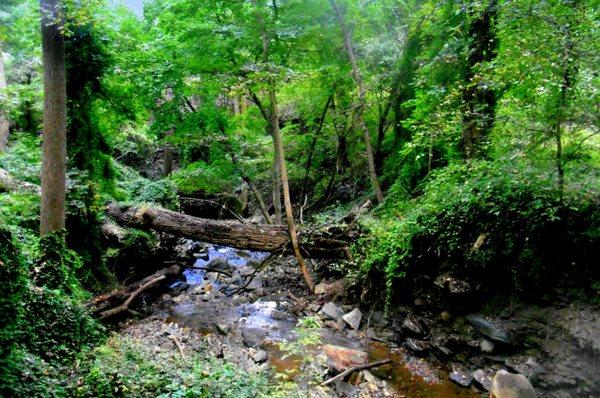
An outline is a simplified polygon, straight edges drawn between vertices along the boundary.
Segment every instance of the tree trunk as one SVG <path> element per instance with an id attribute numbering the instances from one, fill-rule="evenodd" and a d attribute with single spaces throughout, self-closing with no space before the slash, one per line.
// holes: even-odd
<path id="1" fill-rule="evenodd" d="M 282 225 L 282 218 L 281 195 L 281 177 L 280 172 L 281 168 L 280 165 L 281 161 L 279 158 L 279 154 L 276 148 L 274 148 L 274 162 L 272 168 L 273 181 L 272 188 L 272 198 L 274 209 L 274 223 L 278 225 Z M 275 147 L 275 138 L 273 138 L 274 145 Z"/>
<path id="2" fill-rule="evenodd" d="M 305 167 L 305 173 L 303 179 L 301 192 L 300 199 L 300 204 L 305 203 L 306 199 L 306 195 L 309 173 L 312 165 L 312 161 L 317 142 L 318 137 L 322 129 L 326 115 L 333 98 L 333 93 L 327 100 L 321 115 L 319 119 L 317 127 L 313 134 Z"/>
<path id="3" fill-rule="evenodd" d="M 370 178 L 378 203 L 383 203 L 383 194 L 380 187 L 376 170 L 371 141 L 370 133 L 364 119 L 364 110 L 366 103 L 366 90 L 363 79 L 358 66 L 352 43 L 352 39 L 341 10 L 335 0 L 329 0 L 334 11 L 342 32 L 344 40 L 344 46 L 351 64 L 353 77 L 358 87 L 359 93 L 359 100 L 356 112 L 356 119 L 359 127 L 363 132 L 363 137 L 365 146 Z"/>
<path id="4" fill-rule="evenodd" d="M 164 148 L 163 169 L 163 175 L 168 176 L 172 173 L 173 167 L 173 150 L 172 146 L 170 142 L 165 142 Z M 173 135 L 173 130 L 169 130 L 165 132 L 165 138 L 169 137 Z"/>
<path id="5" fill-rule="evenodd" d="M 44 77 L 44 101 L 42 159 L 40 234 L 44 235 L 65 227 L 66 168 L 66 91 L 65 52 L 63 32 L 63 15 L 62 4 L 60 0 L 40 0 L 43 61 Z"/>
<path id="6" fill-rule="evenodd" d="M 481 63 L 490 61 L 496 56 L 496 42 L 493 23 L 497 13 L 497 0 L 491 0 L 481 16 L 472 22 L 469 29 L 469 37 L 473 39 L 473 43 L 470 49 L 467 64 L 465 80 L 467 83 L 462 93 L 464 103 L 463 128 L 461 140 L 463 155 L 466 159 L 471 159 L 479 156 L 482 152 L 482 144 L 493 126 L 496 100 L 495 93 L 490 89 L 474 81 L 479 73 L 478 67 Z"/>
<path id="7" fill-rule="evenodd" d="M 279 127 L 278 111 L 275 92 L 274 88 L 269 89 L 270 103 L 271 128 L 280 168 L 280 174 L 283 191 L 284 204 L 291 243 L 302 274 L 310 292 L 314 292 L 314 283 L 301 252 L 300 249 L 296 227 L 294 220 L 290 194 L 282 139 Z"/>
<path id="8" fill-rule="evenodd" d="M 241 167 L 234 152 L 232 148 L 228 144 L 227 149 L 229 151 L 232 162 L 238 170 L 242 179 L 250 189 L 257 203 L 265 221 L 269 225 L 273 223 L 269 214 L 261 193 L 254 185 L 249 177 Z"/>
<path id="9" fill-rule="evenodd" d="M 271 252 L 279 252 L 288 250 L 293 247 L 288 227 L 279 225 L 261 225 L 231 221 L 222 221 L 199 218 L 155 207 L 146 207 L 120 206 L 111 203 L 107 208 L 107 214 L 119 224 L 123 226 L 144 229 L 151 229 L 179 236 L 198 240 L 209 243 L 218 244 L 244 249 Z M 346 256 L 349 243 L 352 238 L 351 233 L 335 231 L 335 234 L 326 230 L 314 231 L 304 229 L 303 234 L 302 249 L 310 256 L 318 258 L 337 258 Z"/>
<path id="10" fill-rule="evenodd" d="M 9 122 L 7 115 L 4 110 L 0 108 L 0 152 L 4 151 L 8 140 L 10 123 Z M 2 47 L 0 44 L 0 94 L 4 94 L 3 92 L 6 90 L 7 86 L 2 53 Z"/>

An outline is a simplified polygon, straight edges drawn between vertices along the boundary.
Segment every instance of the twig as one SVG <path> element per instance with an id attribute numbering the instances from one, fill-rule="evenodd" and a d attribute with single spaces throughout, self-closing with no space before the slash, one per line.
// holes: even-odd
<path id="1" fill-rule="evenodd" d="M 179 350 L 182 359 L 185 358 L 183 348 L 180 341 L 179 340 L 176 335 L 172 334 L 170 334 L 170 337 L 174 342 Z"/>
<path id="2" fill-rule="evenodd" d="M 347 369 L 341 373 L 323 382 L 320 386 L 325 386 L 330 384 L 338 380 L 342 379 L 346 376 L 356 371 L 364 370 L 369 369 L 387 364 L 393 361 L 390 359 L 382 360 L 367 364 L 354 366 Z"/>
<path id="3" fill-rule="evenodd" d="M 236 294 L 243 290 L 250 284 L 258 270 L 265 264 L 273 257 L 275 253 L 271 253 L 270 255 L 257 266 L 256 267 L 246 283 L 242 286 L 231 293 L 230 294 L 226 294 L 226 297 L 231 297 Z"/>
<path id="4" fill-rule="evenodd" d="M 127 311 L 130 304 L 138 295 L 151 286 L 164 279 L 165 279 L 165 275 L 156 278 L 149 281 L 141 286 L 128 297 L 123 304 L 114 308 L 104 311 L 100 313 L 100 318 L 103 319 L 121 313 L 119 312 Z"/>
<path id="5" fill-rule="evenodd" d="M 205 270 L 211 272 L 219 273 L 225 275 L 229 277 L 233 277 L 232 276 L 230 273 L 220 270 L 213 268 L 208 267 L 188 266 L 184 266 L 184 268 L 189 269 L 194 269 Z"/>

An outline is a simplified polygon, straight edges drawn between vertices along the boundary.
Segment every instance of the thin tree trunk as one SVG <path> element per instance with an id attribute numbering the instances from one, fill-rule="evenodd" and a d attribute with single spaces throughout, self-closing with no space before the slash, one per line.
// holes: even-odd
<path id="1" fill-rule="evenodd" d="M 168 176 L 172 173 L 173 167 L 173 150 L 172 146 L 170 142 L 165 142 L 164 149 L 163 147 L 164 152 L 163 161 L 163 175 Z M 165 132 L 166 138 L 173 135 L 173 130 L 169 130 Z"/>
<path id="2" fill-rule="evenodd" d="M 335 0 L 329 0 L 334 11 L 342 32 L 344 39 L 344 45 L 351 64 L 353 77 L 358 87 L 359 93 L 359 99 L 356 114 L 356 119 L 359 127 L 363 132 L 363 137 L 365 145 L 370 178 L 378 203 L 383 203 L 383 194 L 380 187 L 376 170 L 375 165 L 371 141 L 370 133 L 364 119 L 364 109 L 366 102 L 366 90 L 362 76 L 360 72 L 352 45 L 352 39 L 341 10 Z"/>
<path id="3" fill-rule="evenodd" d="M 273 183 L 272 186 L 272 198 L 274 209 L 274 219 L 275 224 L 280 225 L 282 224 L 282 217 L 281 194 L 281 174 L 280 176 L 281 165 L 280 167 L 281 162 L 277 148 L 274 148 L 274 162 L 272 168 Z M 275 145 L 275 138 L 273 137 L 274 147 Z M 271 133 L 272 137 L 273 135 L 272 131 Z"/>
<path id="4" fill-rule="evenodd" d="M 60 0 L 40 0 L 43 60 L 44 78 L 44 101 L 42 159 L 40 234 L 44 235 L 65 227 L 66 168 L 66 92 L 65 49 L 64 45 L 62 5 Z"/>
<path id="5" fill-rule="evenodd" d="M 0 108 L 0 152 L 4 151 L 8 140 L 10 123 L 6 114 L 4 110 Z M 2 47 L 0 44 L 0 94 L 7 88 L 2 52 Z"/>
<path id="6" fill-rule="evenodd" d="M 314 292 L 314 283 L 300 250 L 295 222 L 294 221 L 288 181 L 287 172 L 285 161 L 283 144 L 279 126 L 278 110 L 277 106 L 275 90 L 272 86 L 269 91 L 270 101 L 270 105 L 271 127 L 279 162 L 281 179 L 283 191 L 284 203 L 291 242 L 304 279 L 310 291 Z"/>
<path id="7" fill-rule="evenodd" d="M 244 171 L 241 167 L 239 163 L 235 154 L 231 148 L 228 148 L 233 163 L 238 170 L 242 179 L 250 189 L 260 209 L 266 224 L 273 224 L 267 208 L 260 192 L 254 185 L 249 177 Z"/>
<path id="8" fill-rule="evenodd" d="M 309 148 L 309 152 L 306 163 L 305 168 L 305 173 L 303 179 L 301 193 L 300 197 L 301 203 L 305 203 L 306 199 L 306 195 L 308 180 L 309 173 L 312 165 L 312 161 L 318 137 L 322 129 L 323 124 L 329 107 L 332 100 L 333 95 L 330 95 L 327 100 L 321 115 L 319 119 L 318 125 L 316 129 L 313 133 L 313 136 Z"/>

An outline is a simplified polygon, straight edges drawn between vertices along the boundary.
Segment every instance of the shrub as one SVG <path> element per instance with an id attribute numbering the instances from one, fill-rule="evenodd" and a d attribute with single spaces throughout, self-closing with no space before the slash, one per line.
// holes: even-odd
<path id="1" fill-rule="evenodd" d="M 433 174 L 423 188 L 423 196 L 408 200 L 396 186 L 377 216 L 362 220 L 366 233 L 354 250 L 362 257 L 362 273 L 372 278 L 385 277 L 391 294 L 394 286 L 406 288 L 408 280 L 417 284 L 442 272 L 451 272 L 459 277 L 469 279 L 482 285 L 484 290 L 533 295 L 565 282 L 585 284 L 598 279 L 598 270 L 592 266 L 598 255 L 600 231 L 599 193 L 594 188 L 595 175 L 568 188 L 562 203 L 552 175 L 520 163 L 481 162 L 470 165 L 454 165 Z M 473 247 L 478 238 L 483 240 L 479 248 Z"/>

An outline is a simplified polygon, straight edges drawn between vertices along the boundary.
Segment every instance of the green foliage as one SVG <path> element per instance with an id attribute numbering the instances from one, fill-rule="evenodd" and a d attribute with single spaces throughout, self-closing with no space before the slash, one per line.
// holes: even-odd
<path id="1" fill-rule="evenodd" d="M 40 184 L 41 166 L 41 141 L 40 137 L 25 133 L 16 133 L 12 135 L 13 140 L 8 151 L 0 153 L 0 168 L 4 169 L 15 178 L 38 185 Z"/>
<path id="2" fill-rule="evenodd" d="M 1 230 L 0 236 L 0 278 L 5 287 L 0 294 L 0 305 L 3 316 L 0 326 L 0 396 L 64 396 L 64 369 L 58 370 L 84 346 L 96 342 L 100 338 L 102 329 L 91 317 L 79 300 L 82 294 L 70 270 L 66 268 L 81 262 L 64 246 L 64 231 L 44 238 L 41 244 L 46 255 L 45 263 L 28 271 L 29 262 L 23 256 L 18 245 L 11 238 L 8 232 Z M 33 286 L 31 274 L 35 275 L 37 283 L 47 282 L 49 285 Z"/>
<path id="3" fill-rule="evenodd" d="M 60 230 L 46 235 L 41 238 L 40 243 L 41 258 L 32 273 L 32 277 L 37 286 L 43 286 L 49 289 L 55 289 L 62 290 L 68 294 L 77 296 L 82 294 L 78 281 L 75 275 L 82 265 L 81 260 L 77 254 L 66 247 L 66 230 Z"/>
<path id="4" fill-rule="evenodd" d="M 266 380 L 263 374 L 251 374 L 217 359 L 204 357 L 200 354 L 181 358 L 178 352 L 168 351 L 155 352 L 153 348 L 131 338 L 113 336 L 103 345 L 96 348 L 82 357 L 75 371 L 73 381 L 69 388 L 71 396 L 82 397 L 123 397 L 127 396 L 146 397 L 249 397 L 266 396 L 267 388 Z"/>
<path id="5" fill-rule="evenodd" d="M 176 210 L 179 205 L 176 186 L 172 181 L 167 179 L 153 180 L 143 177 L 136 171 L 126 166 L 119 165 L 118 170 L 119 178 L 117 182 L 117 186 L 120 192 L 117 196 L 118 199 L 129 202 L 141 204 L 146 203 L 152 203 L 160 205 L 168 209 Z"/>
<path id="6" fill-rule="evenodd" d="M 454 165 L 434 174 L 424 186 L 422 197 L 411 200 L 400 192 L 389 197 L 378 218 L 368 217 L 362 223 L 366 234 L 355 246 L 355 251 L 362 256 L 362 272 L 373 277 L 386 277 L 391 298 L 398 283 L 417 284 L 422 276 L 448 272 L 480 283 L 487 289 L 530 296 L 551 286 L 572 283 L 590 283 L 599 277 L 593 266 L 597 253 L 600 216 L 597 205 L 599 198 L 593 187 L 598 176 L 591 176 L 572 185 L 562 204 L 551 175 L 531 166 L 514 162 L 484 162 Z M 474 244 L 483 233 L 485 237 L 482 246 L 474 249 Z"/>
<path id="7" fill-rule="evenodd" d="M 176 185 L 178 190 L 188 194 L 200 191 L 209 194 L 229 191 L 237 180 L 234 166 L 226 161 L 220 162 L 213 162 L 209 165 L 202 161 L 198 161 L 187 166 L 175 172 L 172 178 Z"/>

